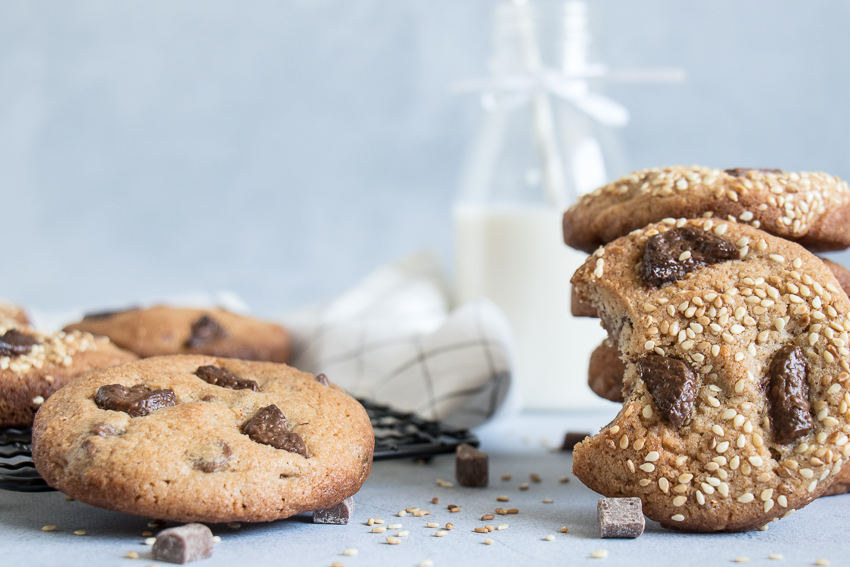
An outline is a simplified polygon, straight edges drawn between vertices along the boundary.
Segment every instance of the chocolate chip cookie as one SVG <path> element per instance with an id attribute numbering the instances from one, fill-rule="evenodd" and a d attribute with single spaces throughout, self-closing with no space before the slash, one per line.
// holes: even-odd
<path id="1" fill-rule="evenodd" d="M 28 326 L 30 322 L 26 313 L 22 308 L 16 305 L 0 300 L 0 326 L 8 327 L 13 326 Z"/>
<path id="2" fill-rule="evenodd" d="M 690 167 L 676 166 L 638 171 L 623 177 L 584 196 L 565 213 L 563 221 L 565 242 L 572 247 L 589 252 L 630 232 L 666 218 L 688 218 L 713 217 L 745 223 L 798 243 L 813 251 L 840 250 L 850 247 L 850 190 L 846 182 L 827 174 L 818 172 L 787 173 L 772 169 L 718 169 L 694 166 Z"/>
<path id="3" fill-rule="evenodd" d="M 79 330 L 109 337 L 117 345 L 143 357 L 177 354 L 202 354 L 247 360 L 278 362 L 287 362 L 289 357 L 290 339 L 288 332 L 279 325 L 235 314 L 222 309 L 185 309 L 162 306 L 150 308 L 88 314 L 82 321 L 67 326 L 65 330 Z"/>
<path id="4" fill-rule="evenodd" d="M 597 435 L 575 447 L 573 472 L 589 487 L 607 496 L 641 497 L 645 514 L 668 528 L 696 531 L 738 531 L 756 528 L 799 508 L 825 492 L 850 456 L 850 349 L 850 300 L 825 264 L 800 246 L 746 225 L 712 219 L 682 220 L 654 224 L 613 242 L 595 252 L 572 278 L 579 292 L 592 301 L 618 350 L 625 355 L 625 402 L 619 415 Z"/>
<path id="5" fill-rule="evenodd" d="M 50 485 L 85 503 L 137 515 L 183 522 L 271 521 L 307 511 L 329 508 L 357 492 L 370 473 L 375 437 L 364 407 L 322 376 L 316 377 L 281 364 L 189 355 L 175 355 L 151 358 L 87 374 L 55 394 L 37 413 L 33 431 L 33 458 L 38 471 Z"/>
<path id="6" fill-rule="evenodd" d="M 78 331 L 53 333 L 38 332 L 25 326 L 5 327 L 0 322 L 0 427 L 24 427 L 32 424 L 34 415 L 44 401 L 76 377 L 92 369 L 117 365 L 137 358 L 134 354 L 120 349 L 103 337 L 96 338 L 90 334 Z"/>

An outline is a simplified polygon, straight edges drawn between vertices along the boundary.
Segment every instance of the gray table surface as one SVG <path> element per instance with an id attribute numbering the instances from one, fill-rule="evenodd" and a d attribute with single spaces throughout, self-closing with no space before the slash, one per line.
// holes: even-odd
<path id="1" fill-rule="evenodd" d="M 732 564 L 739 557 L 748 557 L 751 564 L 812 565 L 821 557 L 834 565 L 849 563 L 850 495 L 822 498 L 784 520 L 770 525 L 770 530 L 738 534 L 684 534 L 667 531 L 648 521 L 645 534 L 637 540 L 599 540 L 595 495 L 571 475 L 571 456 L 552 450 L 566 430 L 596 430 L 615 414 L 613 410 L 563 414 L 526 414 L 489 424 L 479 430 L 482 446 L 490 455 L 490 488 L 439 488 L 437 479 L 454 481 L 453 456 L 441 456 L 424 465 L 408 460 L 375 463 L 372 475 L 356 497 L 355 519 L 347 525 L 313 525 L 308 514 L 267 524 L 243 524 L 239 530 L 213 524 L 213 532 L 222 537 L 213 557 L 197 565 L 222 565 L 328 566 L 339 561 L 347 567 L 382 565 L 416 566 L 428 558 L 435 566 L 564 565 L 582 564 L 675 566 Z M 26 565 L 147 566 L 153 563 L 141 532 L 148 530 L 147 519 L 95 508 L 54 493 L 26 494 L 0 491 L 0 565 Z M 398 546 L 386 544 L 386 538 L 399 530 L 374 535 L 365 523 L 370 516 L 401 524 L 409 533 Z M 483 522 L 478 518 L 500 506 L 518 508 L 521 513 Z M 508 523 L 510 528 L 485 535 L 473 532 L 473 528 L 487 523 Z M 427 522 L 454 523 L 454 527 L 446 537 L 433 537 L 436 530 L 425 527 Z M 396 518 L 398 510 L 410 507 L 431 510 L 431 516 Z M 519 487 L 534 472 L 543 479 L 522 492 Z M 608 550 L 607 559 L 592 559 L 591 552 L 600 549 Z M 128 551 L 137 551 L 142 557 L 135 561 L 124 557 Z M 340 555 L 347 547 L 359 550 L 355 557 Z M 460 513 L 449 513 L 446 504 L 461 505 Z M 42 525 L 56 524 L 54 532 L 41 532 Z M 509 503 L 496 502 L 497 495 L 509 496 Z M 768 560 L 770 554 L 782 554 L 782 561 Z M 73 530 L 87 530 L 85 536 L 73 536 Z M 559 533 L 560 526 L 569 526 L 568 534 Z M 503 474 L 513 475 L 510 481 L 499 480 Z M 487 536 L 495 540 L 491 546 L 483 543 Z M 569 483 L 558 482 L 562 476 L 570 476 Z M 554 534 L 554 541 L 545 541 L 546 534 Z M 430 501 L 439 496 L 439 505 Z"/>

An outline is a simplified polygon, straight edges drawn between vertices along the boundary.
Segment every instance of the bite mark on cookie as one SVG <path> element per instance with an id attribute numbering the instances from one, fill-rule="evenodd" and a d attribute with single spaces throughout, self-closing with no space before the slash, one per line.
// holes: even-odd
<path id="1" fill-rule="evenodd" d="M 242 425 L 240 431 L 250 437 L 253 441 L 307 457 L 307 451 L 305 443 L 299 434 L 288 430 L 285 417 L 280 409 L 274 404 L 260 409 L 254 416 Z"/>
<path id="2" fill-rule="evenodd" d="M 95 402 L 100 409 L 125 412 L 132 417 L 143 417 L 156 410 L 176 405 L 177 399 L 173 389 L 161 389 L 151 390 L 143 385 L 137 385 L 130 388 L 117 384 L 113 384 L 100 387 L 95 397 Z"/>

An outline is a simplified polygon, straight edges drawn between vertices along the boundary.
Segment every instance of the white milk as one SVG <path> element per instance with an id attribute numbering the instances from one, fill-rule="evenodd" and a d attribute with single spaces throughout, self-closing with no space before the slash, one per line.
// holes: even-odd
<path id="1" fill-rule="evenodd" d="M 483 296 L 490 298 L 504 311 L 512 327 L 516 343 L 516 375 L 524 407 L 542 409 L 603 407 L 607 404 L 591 392 L 587 384 L 587 370 L 591 352 L 606 336 L 597 319 L 573 317 L 570 312 L 570 277 L 588 256 L 563 244 L 560 211 L 542 206 L 494 205 L 484 207 L 460 204 L 454 208 L 456 248 L 456 277 L 459 304 Z"/>

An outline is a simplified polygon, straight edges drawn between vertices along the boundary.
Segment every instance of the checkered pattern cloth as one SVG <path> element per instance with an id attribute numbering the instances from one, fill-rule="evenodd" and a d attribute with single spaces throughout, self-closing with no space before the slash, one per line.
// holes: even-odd
<path id="1" fill-rule="evenodd" d="M 293 366 L 306 371 L 326 374 L 329 379 L 352 394 L 458 427 L 471 427 L 485 422 L 505 404 L 511 384 L 511 331 L 505 316 L 493 303 L 484 299 L 472 302 L 452 311 L 445 281 L 437 258 L 431 253 L 421 253 L 376 271 L 353 288 L 327 303 L 301 311 L 283 320 L 293 335 Z"/>

